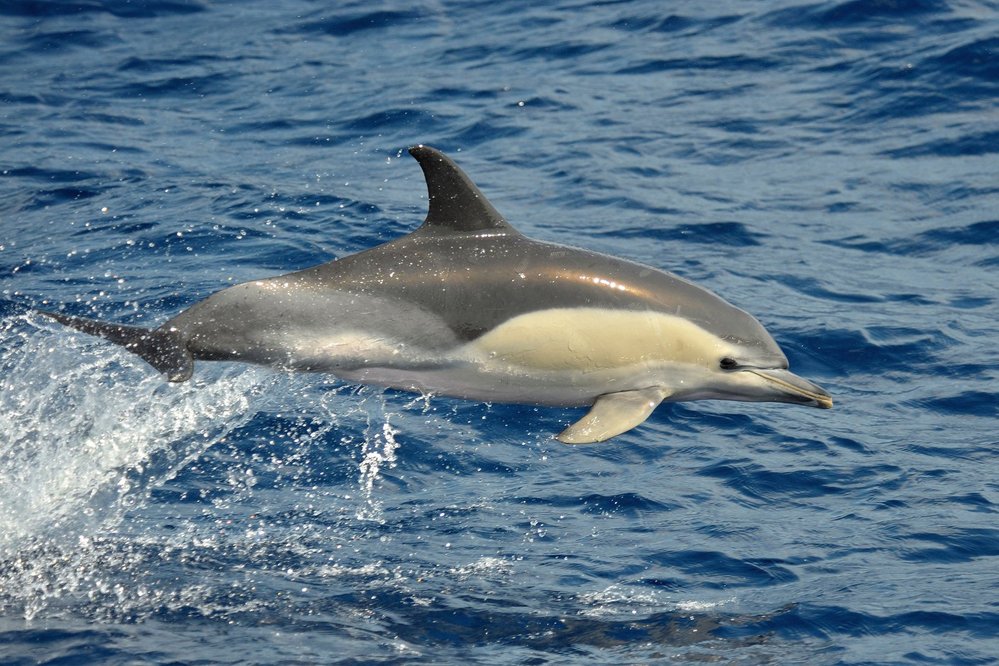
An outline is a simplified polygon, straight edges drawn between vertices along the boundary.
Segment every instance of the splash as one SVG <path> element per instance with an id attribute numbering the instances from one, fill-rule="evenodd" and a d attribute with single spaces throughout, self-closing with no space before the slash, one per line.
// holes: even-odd
<path id="1" fill-rule="evenodd" d="M 340 443 L 347 447 L 358 447 L 358 490 L 360 502 L 354 517 L 362 521 L 384 522 L 382 504 L 377 495 L 377 487 L 383 470 L 393 468 L 397 461 L 396 453 L 399 447 L 396 437 L 400 432 L 390 424 L 393 415 L 388 409 L 386 394 L 381 390 L 361 387 L 353 391 L 361 400 L 346 410 L 342 399 L 335 404 L 324 398 L 321 403 L 332 426 L 341 432 Z M 353 433 L 363 431 L 363 437 L 357 444 Z"/>
<path id="2" fill-rule="evenodd" d="M 24 618 L 49 617 L 65 608 L 94 618 L 140 618 L 156 610 L 195 606 L 207 613 L 218 607 L 233 613 L 253 594 L 245 590 L 233 597 L 231 580 L 227 585 L 162 579 L 156 573 L 164 560 L 182 562 L 226 556 L 252 561 L 259 550 L 279 544 L 287 552 L 300 545 L 310 525 L 298 525 L 293 536 L 246 527 L 259 506 L 253 472 L 268 472 L 267 463 L 250 457 L 233 463 L 229 484 L 235 491 L 210 507 L 217 517 L 207 533 L 200 521 L 187 524 L 167 534 L 144 522 L 149 494 L 214 448 L 224 451 L 244 436 L 238 431 L 256 417 L 277 430 L 257 435 L 288 443 L 273 466 L 284 469 L 301 466 L 301 482 L 291 478 L 286 499 L 293 506 L 299 495 L 341 524 L 331 536 L 326 522 L 319 528 L 323 541 L 341 537 L 348 541 L 369 538 L 364 524 L 385 523 L 383 503 L 385 472 L 395 466 L 399 447 L 391 396 L 377 389 L 354 389 L 330 382 L 239 365 L 203 364 L 191 382 L 168 384 L 132 355 L 96 339 L 52 328 L 28 315 L 0 320 L 0 611 L 21 614 Z M 346 486 L 313 486 L 329 464 L 346 464 Z M 315 554 L 311 551 L 297 555 L 306 561 Z M 348 457 L 337 459 L 341 447 Z"/>
<path id="3" fill-rule="evenodd" d="M 165 480 L 218 439 L 247 419 L 248 395 L 255 382 L 252 373 L 234 373 L 228 377 L 170 386 L 141 366 L 125 352 L 78 336 L 59 335 L 42 330 L 34 334 L 9 322 L 2 327 L 8 335 L 13 328 L 23 344 L 5 349 L 0 360 L 0 525 L 0 553 L 28 537 L 78 531 L 104 524 L 136 504 L 150 484 Z"/>
<path id="4" fill-rule="evenodd" d="M 359 466 L 360 472 L 359 482 L 366 504 L 358 513 L 358 519 L 381 520 L 381 504 L 373 498 L 375 480 L 379 477 L 380 471 L 383 466 L 394 467 L 397 459 L 395 453 L 398 447 L 394 436 L 398 433 L 387 420 L 381 426 L 381 431 L 373 436 L 366 436 L 361 451 L 362 459 Z"/>
<path id="5" fill-rule="evenodd" d="M 188 463 L 250 418 L 249 398 L 258 382 L 256 372 L 233 371 L 179 385 L 168 385 L 125 352 L 88 338 L 38 328 L 29 315 L 0 321 L 0 498 L 0 607 L 13 599 L 30 600 L 33 605 L 74 587 L 73 576 L 84 553 L 92 552 L 95 540 L 119 524 L 126 512 L 140 504 L 155 486 L 171 478 Z"/>
<path id="6" fill-rule="evenodd" d="M 648 589 L 628 583 L 614 583 L 600 590 L 582 593 L 578 597 L 580 609 L 576 613 L 581 616 L 600 618 L 623 616 L 648 616 L 659 612 L 702 614 L 711 612 L 724 606 L 729 606 L 738 602 L 735 597 L 706 600 L 672 600 L 670 595 L 654 589 Z M 689 619 L 694 622 L 693 614 Z"/>

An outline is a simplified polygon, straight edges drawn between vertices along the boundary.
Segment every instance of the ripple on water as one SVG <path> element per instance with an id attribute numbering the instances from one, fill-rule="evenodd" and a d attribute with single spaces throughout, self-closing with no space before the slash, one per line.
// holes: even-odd
<path id="1" fill-rule="evenodd" d="M 998 265 L 995 168 L 996 35 L 985 5 L 937 0 L 694 4 L 666 11 L 656 2 L 545 4 L 513 12 L 500 2 L 365 6 L 364 2 L 0 2 L 4 153 L 0 255 L 0 624 L 4 658 L 16 661 L 232 661 L 246 644 L 260 662 L 362 661 L 468 663 L 658 663 L 670 660 L 757 663 L 989 663 L 995 652 L 996 511 L 995 269 Z M 222 286 L 356 252 L 413 229 L 426 204 L 419 168 L 400 151 L 421 141 L 449 149 L 524 231 L 673 269 L 696 278 L 761 318 L 785 349 L 796 371 L 834 390 L 835 410 L 718 402 L 664 405 L 642 426 L 602 446 L 565 448 L 550 437 L 582 411 L 482 404 L 346 387 L 330 378 L 203 363 L 191 385 L 170 386 L 129 355 L 24 314 L 44 302 L 125 322 L 159 322 Z"/>

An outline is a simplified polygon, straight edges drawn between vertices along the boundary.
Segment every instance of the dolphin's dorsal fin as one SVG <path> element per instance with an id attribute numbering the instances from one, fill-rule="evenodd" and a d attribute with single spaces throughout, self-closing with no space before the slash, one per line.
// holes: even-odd
<path id="1" fill-rule="evenodd" d="M 418 231 L 434 233 L 465 233 L 490 232 L 506 234 L 517 234 L 465 173 L 448 157 L 434 148 L 422 144 L 409 149 L 410 154 L 418 161 L 424 172 L 429 196 L 429 211 L 425 221 Z"/>

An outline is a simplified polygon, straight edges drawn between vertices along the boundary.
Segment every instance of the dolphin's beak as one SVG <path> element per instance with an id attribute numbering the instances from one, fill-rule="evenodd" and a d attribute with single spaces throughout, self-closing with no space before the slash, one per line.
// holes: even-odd
<path id="1" fill-rule="evenodd" d="M 794 374 L 785 369 L 757 368 L 746 368 L 745 370 L 754 374 L 765 380 L 770 388 L 781 394 L 782 401 L 813 406 L 825 409 L 831 408 L 833 404 L 832 398 L 829 393 L 817 385 Z"/>

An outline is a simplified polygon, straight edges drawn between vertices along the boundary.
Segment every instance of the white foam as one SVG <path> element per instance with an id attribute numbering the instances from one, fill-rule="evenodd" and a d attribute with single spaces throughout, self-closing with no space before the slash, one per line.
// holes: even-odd
<path id="1" fill-rule="evenodd" d="M 104 589 L 100 572 L 114 563 L 106 559 L 114 551 L 103 538 L 159 484 L 173 477 L 191 461 L 253 416 L 248 397 L 261 374 L 222 366 L 185 384 L 168 384 L 140 360 L 125 351 L 86 336 L 38 327 L 31 316 L 0 321 L 3 344 L 0 354 L 0 606 L 18 604 L 29 619 L 50 601 L 85 587 L 89 596 L 114 596 L 115 589 Z"/>
<path id="2" fill-rule="evenodd" d="M 52 326 L 31 316 L 0 319 L 0 527 L 0 611 L 21 613 L 27 619 L 56 612 L 61 605 L 86 604 L 88 615 L 140 616 L 154 608 L 190 604 L 212 613 L 213 591 L 190 584 L 159 586 L 149 571 L 148 549 L 182 549 L 196 558 L 201 551 L 256 549 L 260 537 L 251 530 L 205 534 L 193 523 L 169 534 L 142 532 L 142 505 L 149 493 L 248 422 L 256 414 L 306 410 L 314 424 L 299 436 L 283 464 L 299 465 L 298 452 L 338 441 L 352 452 L 357 476 L 348 493 L 326 492 L 322 501 L 344 500 L 355 520 L 382 522 L 383 472 L 395 465 L 398 443 L 387 398 L 381 390 L 359 389 L 354 397 L 312 375 L 291 375 L 240 364 L 200 363 L 192 381 L 171 385 L 138 358 L 106 342 Z M 251 465 L 234 467 L 236 493 L 215 509 L 224 512 L 235 503 L 256 501 Z M 289 549 L 298 541 L 289 537 Z"/>
<path id="3" fill-rule="evenodd" d="M 656 612 L 679 612 L 704 613 L 735 602 L 735 597 L 719 600 L 685 600 L 673 601 L 659 591 L 642 587 L 631 587 L 625 584 L 613 584 L 601 590 L 582 594 L 578 597 L 584 607 L 579 611 L 580 615 L 592 617 L 603 617 L 623 615 L 645 615 Z"/>
<path id="4" fill-rule="evenodd" d="M 171 477 L 190 460 L 249 417 L 247 393 L 257 379 L 253 373 L 230 371 L 228 375 L 171 385 L 129 353 L 81 335 L 35 329 L 25 318 L 0 324 L 7 342 L 0 359 L 0 554 L 34 537 L 77 533 L 115 519 L 139 501 L 153 484 Z"/>

